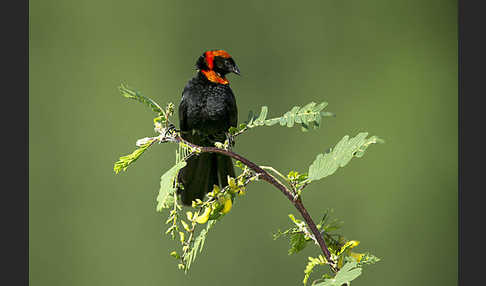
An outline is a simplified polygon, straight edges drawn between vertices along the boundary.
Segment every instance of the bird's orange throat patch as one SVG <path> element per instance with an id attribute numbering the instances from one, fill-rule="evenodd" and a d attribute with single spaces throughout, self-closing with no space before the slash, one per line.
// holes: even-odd
<path id="1" fill-rule="evenodd" d="M 201 71 L 209 81 L 216 83 L 223 84 L 229 84 L 229 82 L 226 78 L 222 77 L 217 73 L 213 70 L 201 70 Z"/>

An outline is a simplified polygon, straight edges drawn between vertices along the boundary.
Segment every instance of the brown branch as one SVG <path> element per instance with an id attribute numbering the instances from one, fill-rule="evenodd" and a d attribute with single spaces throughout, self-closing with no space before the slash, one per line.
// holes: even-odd
<path id="1" fill-rule="evenodd" d="M 260 178 L 276 187 L 278 189 L 285 195 L 300 213 L 315 237 L 322 251 L 332 270 L 336 271 L 333 265 L 334 263 L 331 258 L 331 255 L 321 234 L 317 228 L 314 222 L 304 206 L 299 195 L 295 195 L 288 188 L 259 166 L 238 154 L 229 150 L 212 147 L 204 147 L 193 144 L 185 140 L 177 134 L 164 142 L 170 141 L 183 143 L 204 153 L 219 153 L 233 158 L 241 162 L 260 175 Z"/>

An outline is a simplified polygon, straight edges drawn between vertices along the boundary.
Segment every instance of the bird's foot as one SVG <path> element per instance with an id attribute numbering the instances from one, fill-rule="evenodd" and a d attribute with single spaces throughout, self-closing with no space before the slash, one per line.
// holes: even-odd
<path id="1" fill-rule="evenodd" d="M 164 135 L 164 137 L 166 137 L 172 133 L 177 132 L 179 132 L 176 128 L 174 124 L 173 123 L 169 123 L 165 130 Z"/>
<path id="2" fill-rule="evenodd" d="M 235 137 L 231 134 L 228 132 L 226 132 L 225 135 L 226 135 L 226 139 L 228 142 L 228 147 L 231 149 L 235 144 Z"/>

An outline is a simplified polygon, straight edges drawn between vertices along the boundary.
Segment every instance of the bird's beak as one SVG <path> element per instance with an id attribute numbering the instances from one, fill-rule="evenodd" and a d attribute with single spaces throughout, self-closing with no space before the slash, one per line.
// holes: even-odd
<path id="1" fill-rule="evenodd" d="M 236 64 L 232 67 L 232 72 L 238 75 L 240 75 L 240 71 Z"/>

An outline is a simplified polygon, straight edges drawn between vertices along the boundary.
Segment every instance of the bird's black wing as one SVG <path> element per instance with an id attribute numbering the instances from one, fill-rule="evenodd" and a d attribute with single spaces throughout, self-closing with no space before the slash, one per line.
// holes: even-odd
<path id="1" fill-rule="evenodd" d="M 236 102 L 235 97 L 231 89 L 232 88 L 228 88 L 227 105 L 228 106 L 229 122 L 230 127 L 236 127 L 237 125 L 238 115 Z"/>
<path id="2" fill-rule="evenodd" d="M 179 113 L 179 127 L 181 131 L 188 131 L 187 118 L 187 103 L 185 99 L 184 94 L 186 92 L 187 88 L 186 86 L 182 94 L 182 98 L 180 103 L 179 106 L 178 115 Z"/>

